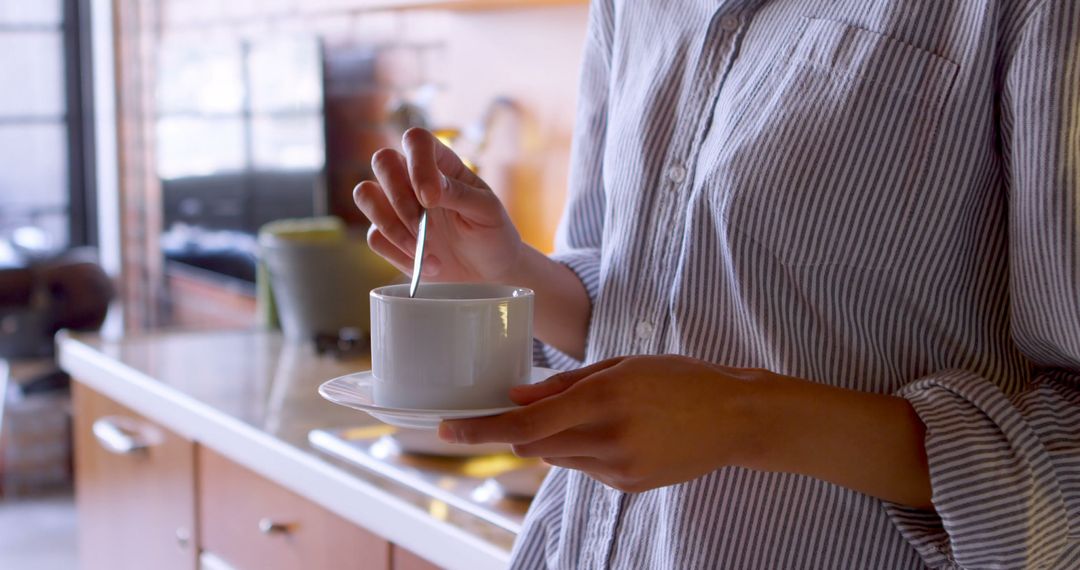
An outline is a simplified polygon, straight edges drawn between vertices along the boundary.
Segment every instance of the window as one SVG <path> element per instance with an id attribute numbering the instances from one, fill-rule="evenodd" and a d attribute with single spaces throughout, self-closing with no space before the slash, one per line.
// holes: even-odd
<path id="1" fill-rule="evenodd" d="M 0 0 L 0 85 L 5 85 L 0 91 L 0 238 L 10 237 L 21 228 L 36 227 L 39 244 L 59 248 L 93 242 L 88 206 L 92 192 L 87 175 L 89 148 L 83 141 L 85 115 L 82 85 L 84 78 L 80 44 L 85 36 L 81 30 L 82 3 L 78 0 Z"/>
<path id="2" fill-rule="evenodd" d="M 253 43 L 245 40 L 187 37 L 180 35 L 163 44 L 158 61 L 157 107 L 158 173 L 163 180 L 248 171 L 317 171 L 323 167 L 322 93 L 319 46 L 314 39 L 289 38 Z"/>
<path id="3" fill-rule="evenodd" d="M 315 211 L 324 160 L 321 69 L 319 43 L 313 38 L 269 38 L 254 42 L 248 39 L 190 33 L 167 35 L 157 56 L 156 105 L 156 155 L 163 200 L 163 253 L 171 266 L 180 263 L 249 281 L 255 280 L 255 234 L 264 223 L 281 218 L 311 216 Z"/>

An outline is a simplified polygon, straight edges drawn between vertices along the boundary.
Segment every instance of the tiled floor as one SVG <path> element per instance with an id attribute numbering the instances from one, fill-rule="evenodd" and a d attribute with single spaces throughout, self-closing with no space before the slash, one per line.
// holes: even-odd
<path id="1" fill-rule="evenodd" d="M 76 559 L 76 518 L 72 495 L 67 493 L 39 497 L 12 499 L 0 499 L 0 569 L 55 570 L 75 570 L 77 566 Z"/>

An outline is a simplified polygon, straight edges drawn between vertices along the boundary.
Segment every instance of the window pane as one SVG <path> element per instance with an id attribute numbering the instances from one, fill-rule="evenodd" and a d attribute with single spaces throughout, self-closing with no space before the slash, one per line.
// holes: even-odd
<path id="1" fill-rule="evenodd" d="M 256 117 L 253 121 L 254 160 L 256 167 L 262 170 L 320 170 L 325 159 L 322 120 L 321 115 L 309 116 L 265 117 Z"/>
<path id="2" fill-rule="evenodd" d="M 0 117 L 16 117 L 41 116 L 56 117 L 64 113 L 63 66 L 63 51 L 61 34 L 52 32 L 5 32 L 0 34 L 0 84 L 4 86 L 0 91 Z"/>
<path id="3" fill-rule="evenodd" d="M 59 25 L 62 19 L 61 0 L 0 0 L 0 23 L 9 24 Z"/>
<path id="4" fill-rule="evenodd" d="M 321 67 L 318 42 L 313 39 L 294 38 L 277 41 L 259 43 L 252 46 L 250 54 L 251 92 L 252 108 L 254 112 L 295 111 L 313 111 L 321 109 L 322 103 Z"/>
<path id="5" fill-rule="evenodd" d="M 241 48 L 238 42 L 232 41 L 210 40 L 194 37 L 176 37 L 163 45 L 158 58 L 157 96 L 158 110 L 163 115 L 179 113 L 214 113 L 237 114 L 242 111 L 244 96 L 244 79 Z"/>
<path id="6" fill-rule="evenodd" d="M 49 229 L 55 233 L 60 226 L 66 227 L 66 223 L 56 223 L 55 219 L 66 210 L 68 203 L 67 133 L 64 124 L 57 123 L 41 125 L 0 126 L 0 224 L 6 228 L 27 223 L 49 222 Z M 54 243 L 66 242 L 66 228 L 61 236 L 56 234 Z"/>
<path id="7" fill-rule="evenodd" d="M 245 169 L 243 121 L 239 118 L 207 119 L 185 118 L 161 118 L 157 124 L 158 175 L 165 179 L 204 175 Z"/>
<path id="8" fill-rule="evenodd" d="M 57 206 L 38 210 L 32 218 L 24 222 L 20 219 L 14 226 L 12 236 L 17 244 L 34 249 L 50 251 L 63 248 L 69 243 L 69 215 L 66 207 Z"/>

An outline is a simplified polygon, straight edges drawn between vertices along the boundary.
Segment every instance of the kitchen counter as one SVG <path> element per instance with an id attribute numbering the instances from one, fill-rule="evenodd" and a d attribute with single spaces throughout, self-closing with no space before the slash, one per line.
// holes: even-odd
<path id="1" fill-rule="evenodd" d="M 171 332 L 114 340 L 86 335 L 61 335 L 58 340 L 61 364 L 77 381 L 318 505 L 359 526 L 442 567 L 466 569 L 504 568 L 507 564 L 515 534 L 373 471 L 336 459 L 313 448 L 307 437 L 312 429 L 377 425 L 370 416 L 325 402 L 317 393 L 318 384 L 330 378 L 369 368 L 366 356 L 341 361 L 331 356 L 317 356 L 312 346 L 287 343 L 277 334 L 252 331 Z"/>

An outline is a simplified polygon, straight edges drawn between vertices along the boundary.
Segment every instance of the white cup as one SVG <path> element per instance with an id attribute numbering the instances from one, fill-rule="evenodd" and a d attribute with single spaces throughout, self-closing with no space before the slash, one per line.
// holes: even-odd
<path id="1" fill-rule="evenodd" d="M 371 291 L 371 354 L 375 404 L 386 407 L 416 409 L 480 409 L 512 405 L 507 394 L 512 386 L 528 383 L 532 364 L 533 291 L 519 287 L 484 284 L 423 284 L 414 299 L 408 297 L 408 284 L 383 287 Z"/>

